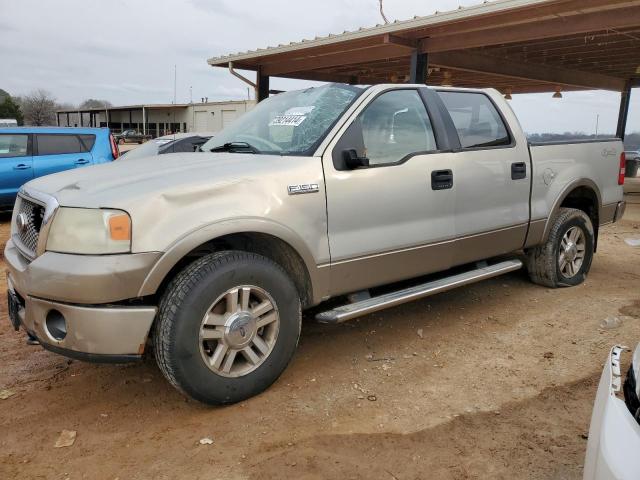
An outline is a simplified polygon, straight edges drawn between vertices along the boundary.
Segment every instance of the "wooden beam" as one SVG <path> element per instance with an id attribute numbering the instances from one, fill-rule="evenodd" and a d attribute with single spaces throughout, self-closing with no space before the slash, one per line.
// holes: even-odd
<path id="1" fill-rule="evenodd" d="M 426 38 L 421 41 L 421 51 L 425 53 L 448 51 L 533 40 L 604 30 L 608 28 L 621 28 L 634 27 L 640 25 L 640 8 L 635 7 L 619 8 L 602 12 L 596 12 L 558 17 L 547 20 L 485 29 L 468 33 L 464 35 L 445 35 Z"/>
<path id="2" fill-rule="evenodd" d="M 630 0 L 567 0 L 563 1 L 550 1 L 542 4 L 526 5 L 516 9 L 510 9 L 487 15 L 481 15 L 464 18 L 456 22 L 430 26 L 411 32 L 414 37 L 440 36 L 452 34 L 456 35 L 501 26 L 520 24 L 533 21 L 538 22 L 553 17 L 565 16 L 579 12 L 600 11 L 629 5 Z"/>
<path id="3" fill-rule="evenodd" d="M 414 39 L 409 39 L 392 34 L 385 34 L 383 38 L 383 43 L 389 45 L 393 45 L 405 47 L 411 50 L 416 49 L 418 45 L 418 41 Z"/>
<path id="4" fill-rule="evenodd" d="M 262 67 L 263 75 L 274 76 L 283 75 L 289 73 L 320 69 L 367 62 L 399 57 L 409 57 L 410 51 L 404 46 L 379 44 L 373 47 L 352 51 L 343 51 L 332 54 L 288 60 L 277 63 L 267 64 Z"/>
<path id="5" fill-rule="evenodd" d="M 568 85 L 585 88 L 619 91 L 625 89 L 625 80 L 604 75 L 546 65 L 514 62 L 504 59 L 476 53 L 458 51 L 452 52 L 430 54 L 429 60 L 432 65 L 436 65 L 464 70 L 529 80 L 546 82 L 558 85 Z"/>

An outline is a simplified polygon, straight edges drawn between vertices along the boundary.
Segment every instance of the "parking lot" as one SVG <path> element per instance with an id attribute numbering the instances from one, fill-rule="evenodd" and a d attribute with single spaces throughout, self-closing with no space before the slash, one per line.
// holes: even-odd
<path id="1" fill-rule="evenodd" d="M 72 361 L 25 343 L 24 333 L 13 332 L 6 319 L 6 298 L 2 293 L 0 339 L 0 389 L 14 394 L 1 401 L 0 478 L 171 478 L 178 470 L 186 478 L 444 478 L 580 478 L 588 426 L 596 386 L 607 351 L 615 342 L 633 346 L 640 340 L 640 248 L 628 245 L 624 239 L 640 238 L 640 178 L 627 183 L 629 205 L 624 221 L 602 229 L 597 256 L 586 284 L 571 289 L 550 290 L 530 284 L 524 270 L 332 327 L 320 325 L 307 318 L 297 354 L 283 376 L 264 394 L 230 407 L 210 408 L 184 398 L 165 381 L 152 358 L 135 365 L 96 365 Z M 76 444 L 67 448 L 53 448 L 61 430 L 77 430 Z M 615 329 L 601 328 L 601 321 L 616 316 L 623 322 Z M 3 216 L 0 243 L 6 242 L 10 221 Z M 213 444 L 199 444 L 201 438 L 212 438 Z"/>

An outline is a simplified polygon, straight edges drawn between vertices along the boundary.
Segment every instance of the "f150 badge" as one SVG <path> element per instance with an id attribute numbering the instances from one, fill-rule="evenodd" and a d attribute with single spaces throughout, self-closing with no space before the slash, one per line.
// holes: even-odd
<path id="1" fill-rule="evenodd" d="M 319 191 L 319 185 L 314 183 L 315 184 L 310 184 L 288 185 L 288 194 L 293 195 L 311 193 L 315 193 Z"/>

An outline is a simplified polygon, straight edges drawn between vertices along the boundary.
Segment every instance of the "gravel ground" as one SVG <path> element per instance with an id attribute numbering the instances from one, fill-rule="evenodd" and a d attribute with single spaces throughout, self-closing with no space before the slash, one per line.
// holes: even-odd
<path id="1" fill-rule="evenodd" d="M 0 478 L 103 479 L 183 478 L 196 479 L 292 478 L 469 479 L 478 478 L 581 479 L 588 424 L 598 379 L 609 348 L 616 343 L 634 346 L 640 339 L 640 248 L 627 245 L 624 239 L 640 237 L 640 179 L 629 182 L 629 206 L 624 221 L 602 229 L 599 247 L 587 283 L 576 288 L 552 290 L 532 285 L 522 271 L 388 310 L 337 326 L 322 326 L 306 318 L 298 351 L 283 377 L 264 394 L 231 407 L 211 408 L 186 399 L 168 385 L 151 359 L 127 366 L 95 365 L 73 361 L 25 344 L 24 334 L 12 331 L 7 321 L 4 288 L 0 300 L 0 390 L 10 389 L 15 395 L 0 401 Z M 53 448 L 62 430 L 75 430 L 78 434 L 72 447 Z M 620 316 L 623 325 L 611 330 L 599 328 L 604 318 Z M 0 244 L 6 240 L 9 220 L 5 216 L 0 227 Z M 204 436 L 213 440 L 211 445 L 198 444 Z"/>

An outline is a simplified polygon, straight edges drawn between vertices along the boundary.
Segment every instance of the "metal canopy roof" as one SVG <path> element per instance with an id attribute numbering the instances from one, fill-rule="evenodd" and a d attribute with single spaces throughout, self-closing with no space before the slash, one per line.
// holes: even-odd
<path id="1" fill-rule="evenodd" d="M 493 87 L 505 92 L 519 93 L 564 90 L 597 89 L 623 91 L 633 77 L 640 77 L 640 0 L 498 0 L 467 8 L 392 23 L 340 34 L 209 59 L 210 66 L 228 67 L 230 63 L 236 68 L 257 71 L 260 77 L 272 76 L 312 80 L 367 84 L 409 81 L 411 56 L 427 54 L 428 69 L 421 83 L 467 87 Z"/>

